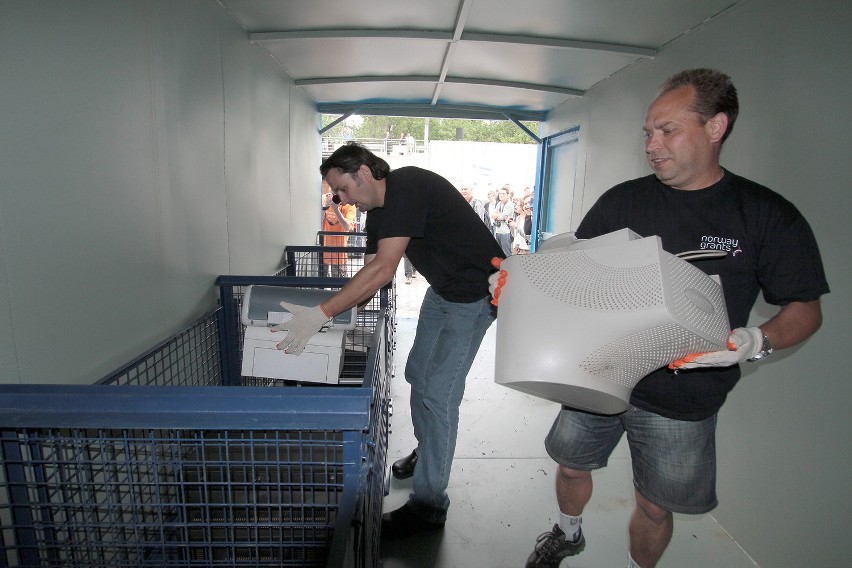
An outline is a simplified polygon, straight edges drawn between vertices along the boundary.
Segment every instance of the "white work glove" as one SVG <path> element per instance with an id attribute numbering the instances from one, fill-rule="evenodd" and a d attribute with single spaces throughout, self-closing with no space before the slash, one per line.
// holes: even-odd
<path id="1" fill-rule="evenodd" d="M 728 339 L 728 350 L 689 354 L 669 364 L 669 368 L 679 370 L 713 367 L 728 367 L 751 359 L 759 353 L 763 346 L 763 333 L 759 327 L 742 327 L 732 331 Z"/>
<path id="2" fill-rule="evenodd" d="M 272 332 L 283 331 L 288 332 L 284 339 L 276 345 L 277 349 L 282 350 L 289 354 L 300 355 L 309 341 L 331 318 L 325 314 L 321 305 L 313 306 L 304 306 L 281 301 L 280 306 L 294 315 L 288 322 L 270 327 Z"/>
<path id="3" fill-rule="evenodd" d="M 500 270 L 503 258 L 495 257 L 491 261 L 492 266 L 493 266 L 499 270 L 488 276 L 489 287 L 489 291 L 492 296 L 491 304 L 498 306 L 499 302 L 499 297 L 506 280 L 507 274 L 506 270 Z"/>

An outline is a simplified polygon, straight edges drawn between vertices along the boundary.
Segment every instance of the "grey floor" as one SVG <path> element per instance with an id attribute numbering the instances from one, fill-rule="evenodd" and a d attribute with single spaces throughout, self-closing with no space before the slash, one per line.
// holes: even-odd
<path id="1" fill-rule="evenodd" d="M 522 568 L 538 537 L 559 519 L 554 494 L 555 463 L 547 456 L 542 442 L 558 410 L 559 405 L 496 385 L 493 381 L 496 326 L 490 328 L 468 377 L 461 413 L 458 441 L 448 493 L 452 502 L 447 525 L 441 534 L 382 543 L 383 568 L 480 568 Z M 627 566 L 627 523 L 633 504 L 629 454 L 623 439 L 606 468 L 594 474 L 595 491 L 584 514 L 583 529 L 588 543 L 583 553 L 562 562 L 561 568 L 618 568 Z M 658 567 L 743 568 L 758 566 L 709 514 L 696 516 L 676 515 L 673 540 Z M 409 388 L 402 373 L 415 332 L 417 316 L 426 285 L 420 276 L 407 285 L 400 272 L 398 281 L 396 372 L 392 387 L 393 409 L 388 464 L 408 454 L 415 444 L 409 409 Z M 407 500 L 412 481 L 391 479 L 390 492 L 385 498 L 384 511 L 394 510 Z"/>

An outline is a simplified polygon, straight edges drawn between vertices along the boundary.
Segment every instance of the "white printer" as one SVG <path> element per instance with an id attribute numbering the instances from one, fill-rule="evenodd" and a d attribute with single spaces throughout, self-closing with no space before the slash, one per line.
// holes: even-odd
<path id="1" fill-rule="evenodd" d="M 508 274 L 499 298 L 495 381 L 500 384 L 576 408 L 604 414 L 617 414 L 627 409 L 633 387 L 647 374 L 688 353 L 725 349 L 730 331 L 721 283 L 684 260 L 663 250 L 658 236 L 643 238 L 627 228 L 592 239 L 576 240 L 570 232 L 547 239 L 536 254 L 510 256 L 501 265 Z"/>
<path id="2" fill-rule="evenodd" d="M 316 306 L 336 293 L 330 290 L 268 286 L 249 286 L 244 294 L 240 317 L 244 330 L 241 374 L 245 376 L 316 383 L 335 384 L 339 382 L 344 360 L 345 338 L 346 331 L 356 328 L 357 308 L 353 308 L 335 316 L 330 323 L 312 337 L 300 355 L 292 355 L 276 348 L 286 335 L 285 331 L 273 332 L 269 327 L 291 319 L 292 314 L 279 305 L 281 301 L 304 306 Z"/>

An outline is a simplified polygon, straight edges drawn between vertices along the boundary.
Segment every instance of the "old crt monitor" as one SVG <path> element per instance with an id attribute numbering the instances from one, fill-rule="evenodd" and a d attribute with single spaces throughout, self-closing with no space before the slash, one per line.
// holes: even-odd
<path id="1" fill-rule="evenodd" d="M 570 233 L 546 240 L 540 250 L 531 255 L 512 255 L 501 264 L 508 274 L 500 295 L 497 325 L 496 383 L 579 409 L 604 414 L 617 414 L 627 409 L 633 387 L 648 373 L 690 353 L 725 349 L 730 330 L 720 282 L 689 263 L 663 250 L 658 236 L 644 238 L 627 229 L 593 239 L 576 241 Z"/>

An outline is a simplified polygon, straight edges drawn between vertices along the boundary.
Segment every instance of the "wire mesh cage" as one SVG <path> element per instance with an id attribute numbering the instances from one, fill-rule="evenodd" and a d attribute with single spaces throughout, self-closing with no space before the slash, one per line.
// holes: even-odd
<path id="1" fill-rule="evenodd" d="M 345 246 L 287 246 L 284 250 L 281 263 L 281 274 L 289 276 L 332 278 L 350 278 L 364 265 L 364 257 L 365 247 Z"/>
<path id="2" fill-rule="evenodd" d="M 395 281 L 391 283 L 359 309 L 355 328 L 346 332 L 344 340 L 344 353 L 343 366 L 340 376 L 340 384 L 362 384 L 367 368 L 367 357 L 374 342 L 374 335 L 380 319 L 385 318 L 388 324 L 389 342 L 393 340 L 393 331 L 395 327 Z M 219 281 L 222 292 L 221 306 L 232 306 L 225 314 L 225 322 L 228 328 L 226 339 L 237 341 L 227 347 L 231 362 L 241 360 L 243 349 L 243 337 L 240 332 L 239 315 L 247 287 L 253 285 L 311 288 L 340 289 L 348 279 L 275 276 L 277 277 L 221 277 Z M 296 384 L 299 382 L 241 375 L 238 384 L 257 386 L 277 386 Z M 239 371 L 234 368 L 230 370 L 232 378 L 239 375 Z"/>
<path id="3" fill-rule="evenodd" d="M 21 495 L 3 513 L 5 561 L 8 566 L 325 566 L 343 492 L 342 437 L 338 432 L 307 431 L 228 431 L 181 429 L 95 429 L 37 428 L 20 430 L 15 438 L 3 437 L 5 469 L 22 475 L 3 480 L 34 505 L 23 509 Z"/>
<path id="4" fill-rule="evenodd" d="M 239 329 L 235 311 L 243 287 L 273 278 L 278 286 L 342 286 L 327 279 L 311 283 L 302 278 L 222 277 L 218 282 L 223 299 L 221 307 L 93 385 L 12 385 L 0 387 L 0 546 L 0 566 L 378 566 L 378 525 L 384 495 L 392 355 L 393 309 L 389 286 L 378 295 L 372 308 L 363 311 L 362 334 L 352 338 L 350 374 L 361 376 L 347 385 L 330 387 L 267 383 L 264 387 L 239 375 Z"/>

